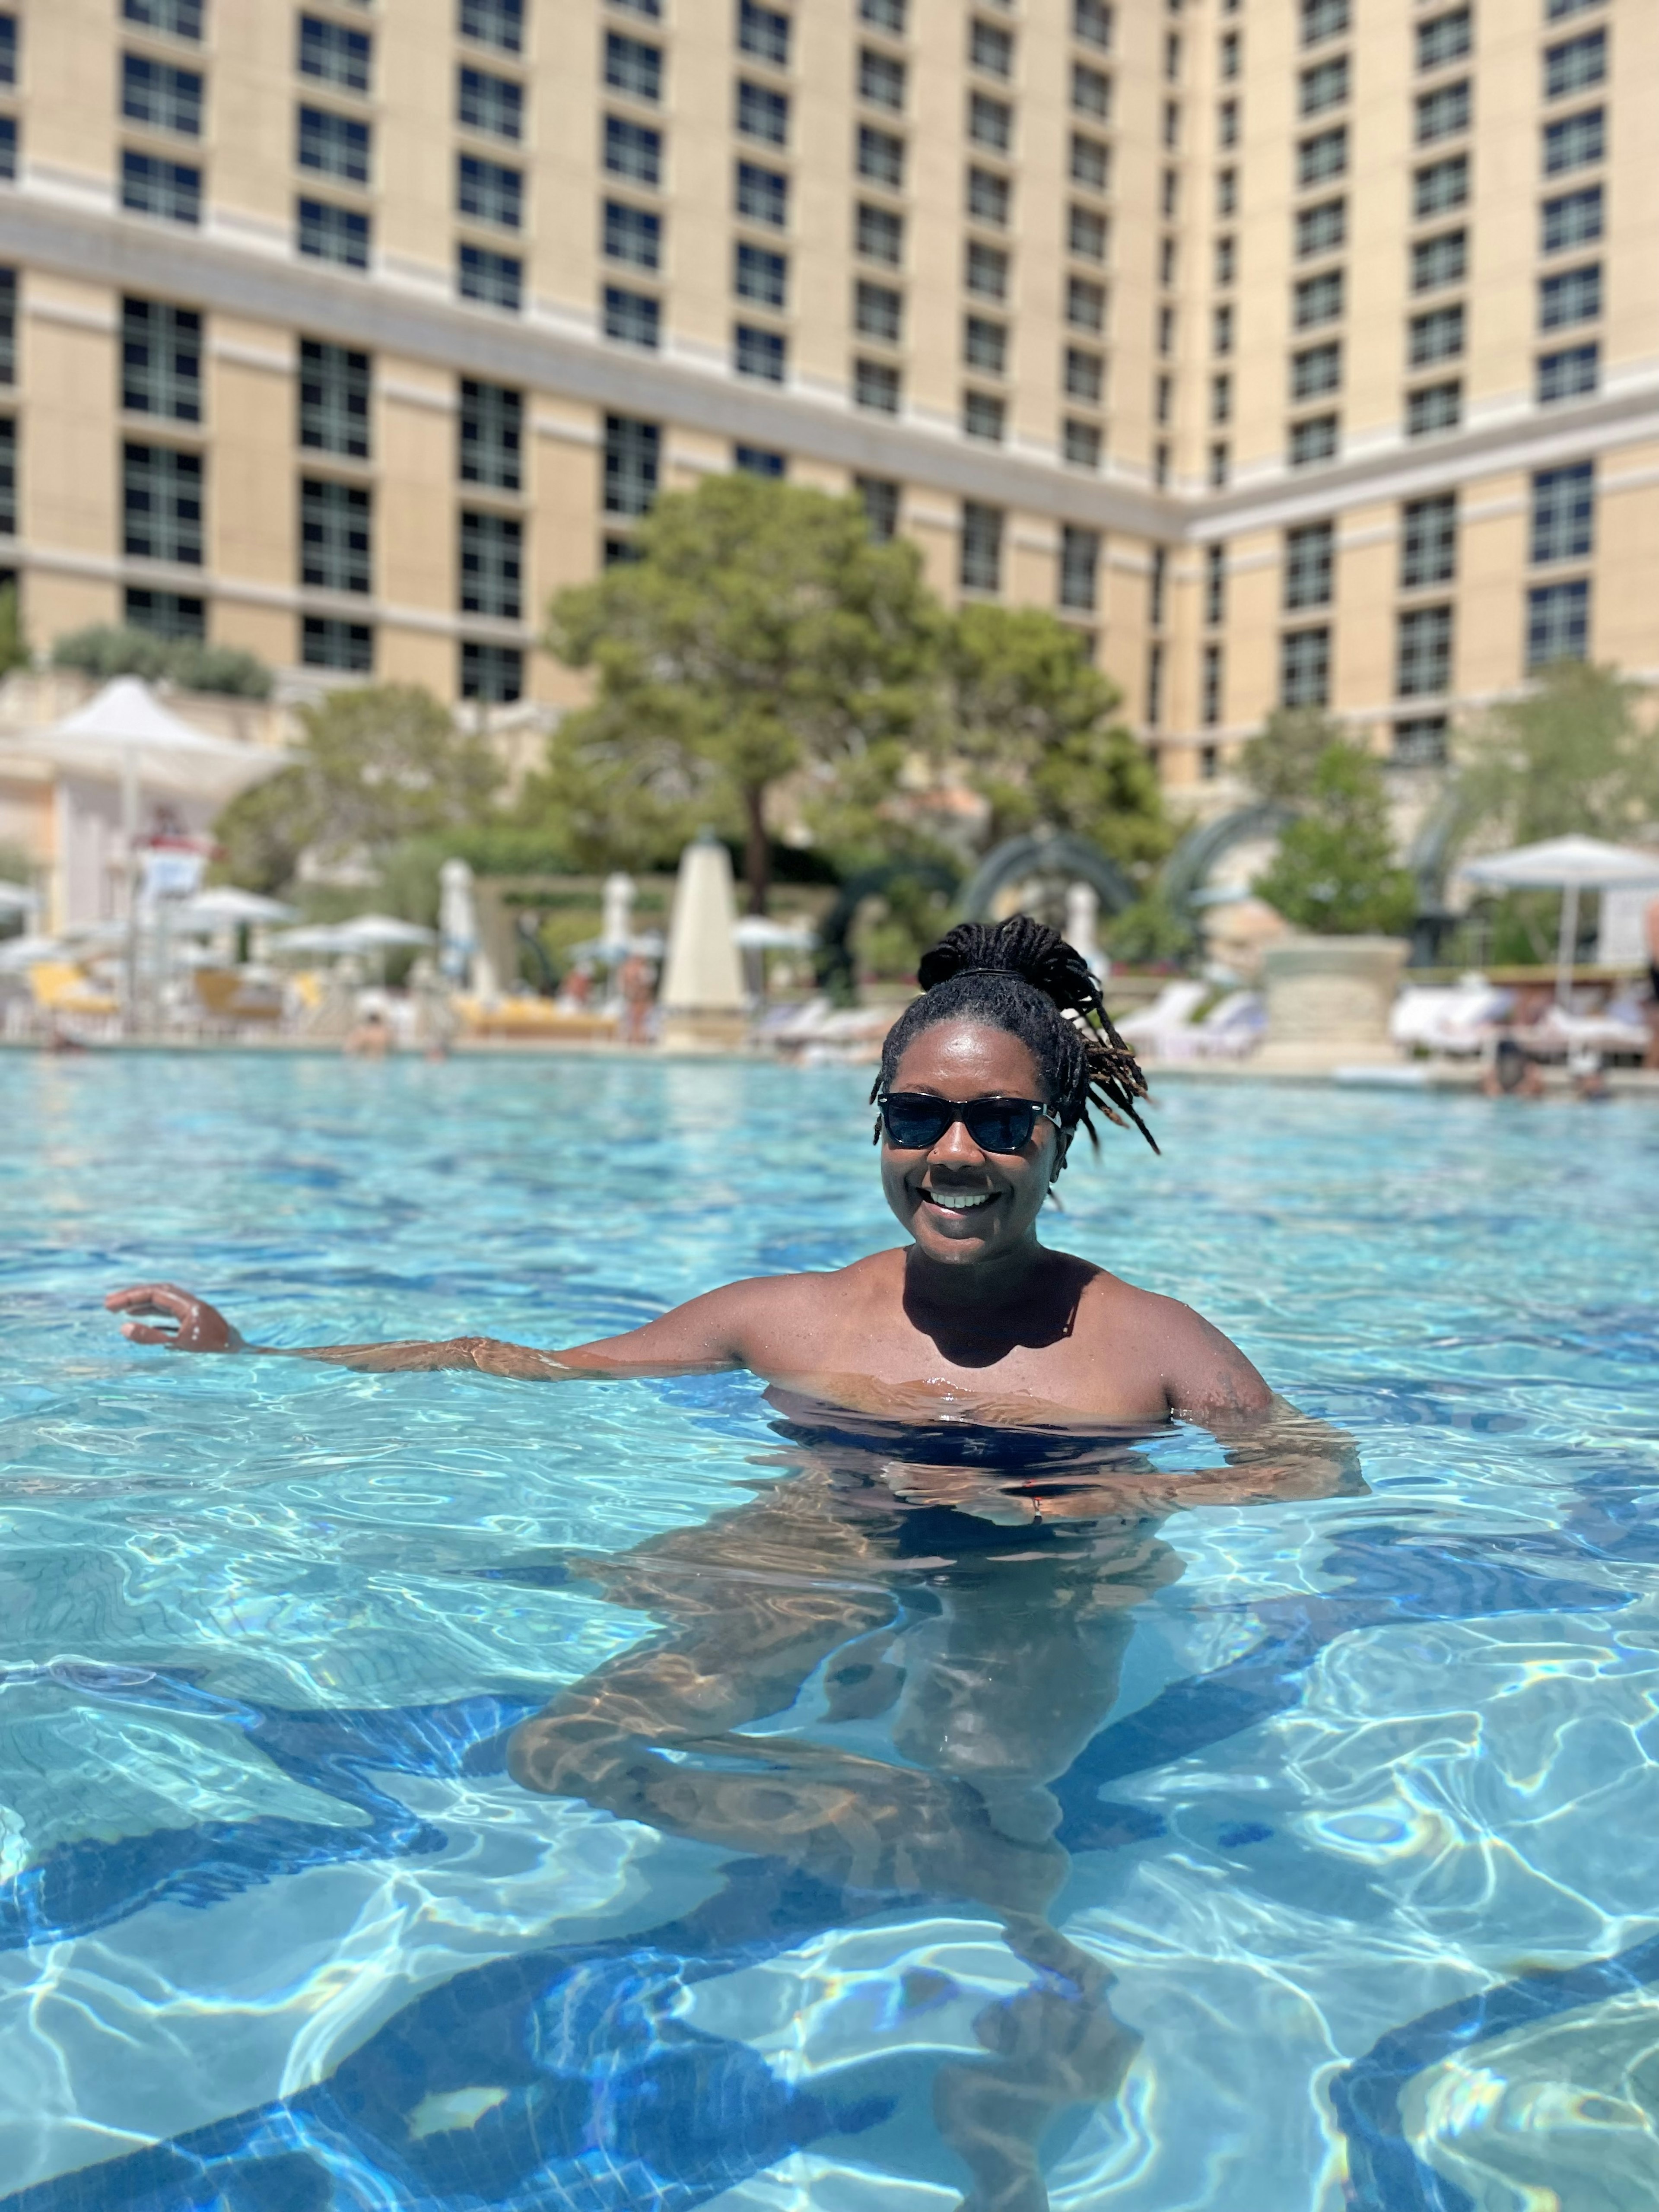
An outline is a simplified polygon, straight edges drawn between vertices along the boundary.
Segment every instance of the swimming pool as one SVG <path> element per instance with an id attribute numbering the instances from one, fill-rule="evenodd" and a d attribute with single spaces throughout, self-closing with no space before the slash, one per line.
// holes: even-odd
<path id="1" fill-rule="evenodd" d="M 374 1377 L 277 1361 L 186 1360 L 125 1346 L 98 1306 L 106 1287 L 147 1274 L 179 1279 L 276 1343 L 474 1332 L 557 1343 L 617 1329 L 733 1274 L 836 1264 L 886 1239 L 860 1072 L 669 1064 L 0 1056 L 0 1452 L 6 1537 L 0 1636 L 0 2203 L 4 2212 L 948 2212 L 968 2186 L 973 2127 L 1039 2136 L 1048 2200 L 1062 2212 L 1646 2209 L 1659 2171 L 1659 1515 L 1656 1511 L 1659 1123 L 1645 1109 L 1170 1085 L 1155 1160 L 1123 1139 L 1066 1176 L 1052 1237 L 1209 1312 L 1290 1395 L 1358 1440 L 1367 1494 L 1176 1513 L 1156 1532 L 1157 1564 L 1108 1625 L 1086 1574 L 980 1567 L 970 1606 L 949 1582 L 798 1553 L 786 1574 L 741 1535 L 709 1565 L 670 1533 L 808 1496 L 813 1469 L 749 1377 L 543 1388 L 454 1375 Z M 718 1754 L 659 1748 L 657 1768 L 737 1813 L 635 1820 L 520 1786 L 504 1764 L 507 1732 L 592 1671 L 682 1632 L 686 1608 L 744 1624 L 755 1590 L 834 1649 L 808 1672 L 744 1686 L 752 1714 Z M 968 1700 L 1063 1681 L 1088 1724 L 1054 1796 L 1066 1863 L 1043 1911 L 1101 1976 L 1098 2002 L 1012 1948 L 980 1875 L 1030 1812 L 940 1787 L 905 1700 L 945 1653 Z M 862 1853 L 823 1846 L 823 1790 L 878 1837 Z M 1176 1433 L 1150 1449 L 1168 1468 L 1215 1463 L 1207 1439 Z"/>

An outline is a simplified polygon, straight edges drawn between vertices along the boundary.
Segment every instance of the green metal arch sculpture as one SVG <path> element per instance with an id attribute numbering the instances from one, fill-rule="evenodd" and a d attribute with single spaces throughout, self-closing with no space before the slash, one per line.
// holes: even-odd
<path id="1" fill-rule="evenodd" d="M 962 892 L 960 904 L 964 919 L 986 920 L 997 894 L 1009 884 L 1040 873 L 1090 883 L 1109 913 L 1121 914 L 1137 901 L 1140 894 L 1127 872 L 1097 847 L 1073 833 L 1034 833 L 1006 839 L 988 854 Z"/>
<path id="2" fill-rule="evenodd" d="M 940 892 L 948 899 L 956 894 L 960 880 L 959 872 L 945 862 L 920 858 L 878 864 L 848 879 L 820 928 L 817 976 L 818 988 L 835 995 L 851 994 L 855 979 L 848 934 L 859 907 L 867 898 L 883 895 L 895 881 L 909 880 Z"/>

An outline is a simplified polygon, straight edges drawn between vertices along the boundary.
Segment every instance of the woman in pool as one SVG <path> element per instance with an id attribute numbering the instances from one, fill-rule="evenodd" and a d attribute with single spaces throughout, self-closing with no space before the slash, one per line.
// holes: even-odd
<path id="1" fill-rule="evenodd" d="M 1158 1524 L 1181 1505 L 1327 1494 L 1354 1481 L 1344 1440 L 1279 1404 L 1242 1352 L 1189 1309 L 1039 1243 L 1036 1219 L 1078 1134 L 1097 1115 L 1138 1127 L 1146 1085 L 1080 957 L 1049 929 L 1023 917 L 954 929 L 921 963 L 923 990 L 889 1033 L 876 1090 L 884 1193 L 910 1242 L 828 1273 L 757 1279 L 712 1291 L 625 1335 L 554 1352 L 483 1339 L 319 1348 L 298 1355 L 375 1372 L 452 1367 L 540 1380 L 675 1375 L 747 1367 L 769 1381 L 783 1445 L 745 1504 L 609 1557 L 511 1562 L 506 1579 L 587 1582 L 672 1632 L 625 1649 L 514 1732 L 510 1766 L 524 1786 L 805 1872 L 848 1893 L 848 1917 L 869 1914 L 885 1899 L 975 1899 L 992 1908 L 1038 1981 L 975 2023 L 989 2058 L 940 2068 L 933 2092 L 939 2127 L 975 2175 L 974 2212 L 1036 2212 L 1045 2202 L 1036 2145 L 1060 2106 L 1114 2095 L 1139 2040 L 1111 2015 L 1105 1966 L 1048 1921 L 1073 1846 L 1110 1840 L 1110 1808 L 1066 1814 L 1062 1782 L 1111 1709 L 1133 1612 L 1182 1571 Z M 248 1348 L 216 1310 L 174 1286 L 149 1284 L 110 1297 L 135 1340 L 204 1352 Z M 1155 1468 L 1134 1444 L 1179 1416 L 1221 1440 L 1226 1465 L 1185 1474 Z"/>

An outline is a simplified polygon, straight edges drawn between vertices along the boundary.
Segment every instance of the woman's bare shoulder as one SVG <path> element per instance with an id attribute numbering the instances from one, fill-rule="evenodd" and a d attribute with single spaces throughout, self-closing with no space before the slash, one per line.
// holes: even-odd
<path id="1" fill-rule="evenodd" d="M 1177 1413 L 1254 1413 L 1266 1410 L 1273 1400 L 1267 1384 L 1244 1353 L 1214 1324 L 1182 1301 L 1139 1287 L 1101 1268 L 1091 1269 L 1079 1305 L 1078 1329 L 1085 1346 L 1121 1361 L 1126 1355 L 1154 1368 L 1162 1379 L 1170 1409 Z"/>

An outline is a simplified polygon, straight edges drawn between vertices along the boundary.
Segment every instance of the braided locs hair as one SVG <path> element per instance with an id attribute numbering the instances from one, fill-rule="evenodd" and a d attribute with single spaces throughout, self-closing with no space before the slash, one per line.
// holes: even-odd
<path id="1" fill-rule="evenodd" d="M 910 1003 L 887 1035 L 872 1101 L 891 1085 L 903 1053 L 916 1036 L 945 1020 L 976 1021 L 1014 1035 L 1030 1049 L 1051 1103 L 1068 1134 L 1080 1125 L 1097 1146 L 1091 1109 L 1121 1127 L 1133 1124 L 1156 1153 L 1159 1149 L 1136 1106 L 1148 1097 L 1146 1081 L 1134 1057 L 1109 1020 L 1097 983 L 1080 954 L 1057 933 L 1029 915 L 1018 915 L 1000 924 L 964 922 L 952 928 L 922 958 L 917 973 L 924 994 Z"/>

